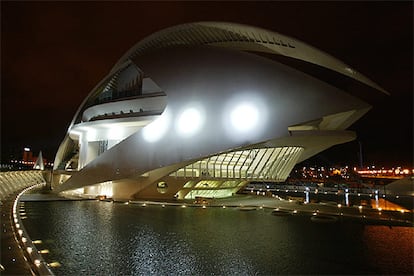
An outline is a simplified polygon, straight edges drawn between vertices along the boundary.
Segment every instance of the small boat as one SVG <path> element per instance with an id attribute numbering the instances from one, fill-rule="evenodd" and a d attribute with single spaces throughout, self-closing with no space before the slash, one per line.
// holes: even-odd
<path id="1" fill-rule="evenodd" d="M 241 211 L 252 211 L 256 210 L 256 207 L 252 207 L 247 206 L 243 207 L 239 207 L 238 209 Z"/>
<path id="2" fill-rule="evenodd" d="M 323 223 L 334 223 L 338 221 L 338 218 L 335 216 L 325 215 L 317 214 L 312 216 L 311 219 L 312 222 Z"/>
<path id="3" fill-rule="evenodd" d="M 272 215 L 277 216 L 287 216 L 292 214 L 292 212 L 285 210 L 276 209 L 272 211 Z"/>

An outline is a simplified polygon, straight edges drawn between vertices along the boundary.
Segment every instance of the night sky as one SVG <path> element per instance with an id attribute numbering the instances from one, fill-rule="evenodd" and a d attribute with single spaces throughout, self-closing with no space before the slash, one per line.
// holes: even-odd
<path id="1" fill-rule="evenodd" d="M 133 45 L 151 33 L 178 24 L 199 21 L 223 21 L 247 24 L 264 28 L 298 39 L 336 57 L 371 79 L 389 92 L 392 96 L 382 96 L 380 92 L 372 100 L 373 109 L 350 128 L 356 131 L 363 146 L 364 164 L 382 166 L 412 165 L 413 157 L 413 2 L 295 2 L 291 3 L 283 2 L 181 2 L 124 2 L 120 3 L 108 2 L 1 2 L 1 146 L 2 160 L 6 160 L 11 153 L 21 151 L 23 147 L 31 147 L 35 155 L 41 149 L 46 158 L 53 159 L 58 147 L 64 136 L 72 118 L 82 101 L 96 84 L 105 76 L 120 57 Z M 336 146 L 314 157 L 311 161 L 335 164 L 357 164 L 358 142 L 354 141 L 347 144 Z"/>

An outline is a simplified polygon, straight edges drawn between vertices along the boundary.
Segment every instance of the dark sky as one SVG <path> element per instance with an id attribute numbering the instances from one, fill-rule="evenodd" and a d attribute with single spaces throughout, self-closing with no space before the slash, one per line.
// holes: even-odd
<path id="1" fill-rule="evenodd" d="M 47 158 L 52 159 L 79 105 L 89 92 L 108 72 L 122 54 L 144 37 L 160 29 L 183 23 L 199 21 L 224 21 L 248 24 L 268 29 L 296 38 L 336 57 L 370 78 L 392 94 L 388 97 L 379 95 L 372 99 L 373 109 L 350 128 L 356 130 L 363 147 L 365 165 L 411 165 L 413 160 L 413 8 L 412 2 L 277 2 L 121 2 L 1 2 L 1 146 L 2 158 L 7 157 L 11 151 L 19 151 L 25 146 L 31 147 L 36 155 L 40 149 Z M 333 147 L 312 160 L 332 163 L 357 163 L 358 142 Z"/>

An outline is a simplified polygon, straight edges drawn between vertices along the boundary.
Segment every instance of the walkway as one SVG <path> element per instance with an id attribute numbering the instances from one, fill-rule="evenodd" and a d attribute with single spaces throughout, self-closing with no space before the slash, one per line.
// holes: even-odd
<path id="1" fill-rule="evenodd" d="M 13 211 L 13 205 L 19 193 L 26 188 L 39 183 L 45 183 L 41 171 L 16 171 L 12 172 L 0 172 L 0 186 L 1 228 L 0 265 L 1 263 L 0 271 L 2 275 L 34 275 L 33 269 L 24 254 L 24 252 L 17 238 L 16 224 L 14 220 Z"/>

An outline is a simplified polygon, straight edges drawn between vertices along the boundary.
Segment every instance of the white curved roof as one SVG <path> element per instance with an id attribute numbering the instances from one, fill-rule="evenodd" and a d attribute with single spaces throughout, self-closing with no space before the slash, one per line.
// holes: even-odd
<path id="1" fill-rule="evenodd" d="M 246 25 L 232 23 L 214 22 L 199 22 L 195 23 L 184 24 L 168 28 L 155 33 L 142 40 L 130 49 L 117 63 L 111 70 L 111 74 L 115 73 L 132 59 L 152 49 L 156 49 L 180 45 L 207 45 L 221 47 L 226 47 L 246 51 L 251 51 L 276 54 L 304 61 L 332 70 L 368 85 L 388 95 L 389 93 L 372 81 L 346 64 L 335 58 L 311 46 L 297 40 L 272 31 Z"/>

